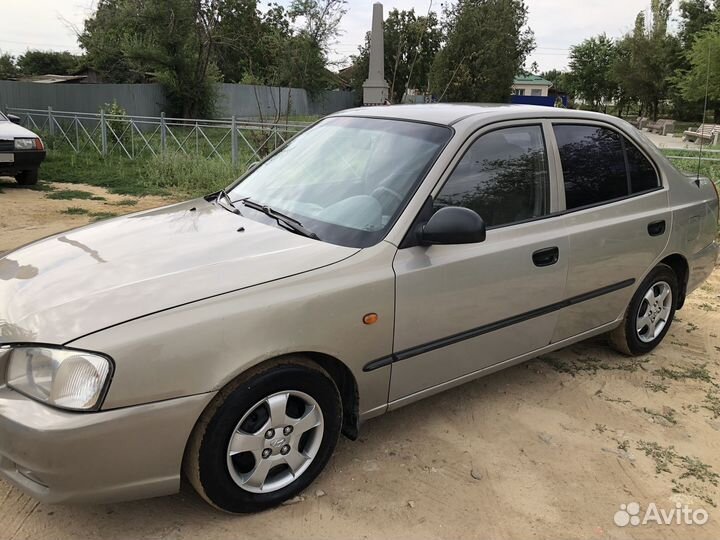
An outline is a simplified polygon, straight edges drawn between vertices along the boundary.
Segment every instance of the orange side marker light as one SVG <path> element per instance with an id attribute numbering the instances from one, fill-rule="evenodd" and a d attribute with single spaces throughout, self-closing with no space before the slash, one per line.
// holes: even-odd
<path id="1" fill-rule="evenodd" d="M 375 313 L 369 313 L 363 316 L 363 323 L 367 325 L 371 325 L 377 322 L 378 320 L 378 315 Z"/>

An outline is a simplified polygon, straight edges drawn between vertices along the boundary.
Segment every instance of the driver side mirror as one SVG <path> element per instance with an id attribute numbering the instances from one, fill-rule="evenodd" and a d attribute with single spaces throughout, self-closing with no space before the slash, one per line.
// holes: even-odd
<path id="1" fill-rule="evenodd" d="M 11 114 L 8 114 L 6 115 L 9 121 L 15 124 L 21 125 L 21 118 L 15 115 Z"/>
<path id="2" fill-rule="evenodd" d="M 448 206 L 438 210 L 421 229 L 419 233 L 419 240 L 421 245 L 446 244 L 464 244 L 482 242 L 486 237 L 486 226 L 482 218 L 474 211 L 469 208 Z"/>

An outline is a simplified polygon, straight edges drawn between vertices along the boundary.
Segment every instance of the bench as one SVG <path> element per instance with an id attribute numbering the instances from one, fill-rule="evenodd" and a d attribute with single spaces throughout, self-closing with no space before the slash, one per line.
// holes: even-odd
<path id="1" fill-rule="evenodd" d="M 655 122 L 649 122 L 643 127 L 647 127 L 649 132 L 655 132 L 664 135 L 670 134 L 674 132 L 675 125 L 675 121 L 670 119 L 659 119 Z"/>
<path id="2" fill-rule="evenodd" d="M 645 117 L 638 117 L 633 121 L 630 123 L 640 130 L 645 126 L 649 118 Z"/>
<path id="3" fill-rule="evenodd" d="M 683 134 L 683 140 L 697 142 L 701 140 L 705 140 L 717 146 L 720 134 L 720 125 L 714 124 L 701 124 L 697 130 L 686 130 Z"/>

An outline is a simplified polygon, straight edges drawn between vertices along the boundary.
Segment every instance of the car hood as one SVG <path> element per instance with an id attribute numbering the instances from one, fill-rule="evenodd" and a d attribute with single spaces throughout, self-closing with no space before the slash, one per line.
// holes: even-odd
<path id="1" fill-rule="evenodd" d="M 115 324 L 197 300 L 294 275 L 335 263 L 356 253 L 358 249 L 339 246 L 308 238 L 234 214 L 212 203 L 201 199 L 117 218 L 52 236 L 9 253 L 0 259 L 0 343 L 25 341 L 61 344 Z"/>
<path id="2" fill-rule="evenodd" d="M 0 139 L 13 139 L 17 137 L 38 137 L 33 132 L 23 127 L 13 123 L 9 121 L 0 121 Z"/>

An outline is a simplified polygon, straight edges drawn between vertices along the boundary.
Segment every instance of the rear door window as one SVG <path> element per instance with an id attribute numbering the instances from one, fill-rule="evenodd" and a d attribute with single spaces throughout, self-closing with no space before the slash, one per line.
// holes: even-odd
<path id="1" fill-rule="evenodd" d="M 658 188 L 660 183 L 656 170 L 647 157 L 628 139 L 616 131 L 601 126 L 570 124 L 557 124 L 553 127 L 559 151 L 565 184 L 566 208 L 570 210 L 600 204 Z"/>
<path id="2" fill-rule="evenodd" d="M 597 126 L 566 124 L 554 125 L 554 131 L 558 146 L 563 172 L 565 186 L 566 206 L 568 210 L 601 203 L 629 195 L 628 180 L 621 137 L 617 132 Z"/>
<path id="3" fill-rule="evenodd" d="M 652 164 L 648 159 L 636 146 L 626 139 L 624 142 L 627 158 L 632 194 L 639 193 L 657 188 L 660 184 L 656 170 Z"/>

